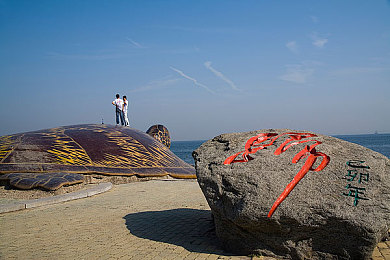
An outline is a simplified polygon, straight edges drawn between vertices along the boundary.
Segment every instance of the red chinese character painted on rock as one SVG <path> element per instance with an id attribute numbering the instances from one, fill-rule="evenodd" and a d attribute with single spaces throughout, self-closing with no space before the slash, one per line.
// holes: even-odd
<path id="1" fill-rule="evenodd" d="M 293 179 L 286 187 L 284 190 L 274 203 L 269 212 L 267 217 L 271 217 L 274 212 L 277 208 L 306 174 L 309 171 L 315 171 L 317 172 L 322 170 L 326 167 L 330 160 L 329 156 L 321 152 L 317 152 L 315 148 L 318 145 L 322 143 L 322 142 L 315 140 L 306 138 L 316 137 L 316 134 L 304 133 L 294 133 L 292 132 L 288 133 L 284 133 L 279 135 L 275 133 L 262 133 L 249 139 L 245 145 L 245 150 L 228 157 L 224 162 L 225 165 L 238 162 L 247 162 L 253 159 L 250 155 L 271 145 L 280 137 L 287 135 L 290 137 L 275 150 L 274 155 L 280 155 L 292 146 L 309 142 L 315 142 L 311 145 L 307 145 L 292 158 L 292 163 L 297 163 L 302 159 L 308 157 L 300 170 Z M 322 157 L 322 160 L 318 167 L 314 169 L 312 168 L 318 157 Z M 236 159 L 241 154 L 243 159 Z M 268 143 L 264 142 L 268 141 Z"/>

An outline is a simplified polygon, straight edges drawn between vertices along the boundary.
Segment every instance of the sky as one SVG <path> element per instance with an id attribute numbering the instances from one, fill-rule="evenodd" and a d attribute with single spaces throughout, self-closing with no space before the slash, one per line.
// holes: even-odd
<path id="1" fill-rule="evenodd" d="M 0 135 L 4 135 L 68 125 L 91 123 L 115 124 L 115 113 L 113 104 L 116 92 L 129 98 L 129 118 L 131 127 L 146 131 L 153 124 L 164 124 L 170 132 L 172 140 L 206 140 L 223 133 L 238 132 L 272 128 L 288 128 L 298 130 L 308 130 L 327 135 L 375 133 L 390 133 L 390 1 L 383 0 L 255 1 L 212 1 L 208 0 L 186 1 L 165 0 L 155 1 L 48 0 L 44 1 L 0 0 Z"/>

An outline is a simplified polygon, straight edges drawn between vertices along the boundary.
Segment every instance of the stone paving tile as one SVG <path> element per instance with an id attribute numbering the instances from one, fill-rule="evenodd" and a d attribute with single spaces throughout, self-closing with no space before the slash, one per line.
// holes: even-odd
<path id="1" fill-rule="evenodd" d="M 223 251 L 213 231 L 213 226 L 209 208 L 198 185 L 195 181 L 148 181 L 119 185 L 107 192 L 93 197 L 21 211 L 0 214 L 0 259 L 194 259 L 198 260 L 207 259 L 230 259 L 235 260 L 250 259 L 269 260 L 273 258 L 238 256 Z M 388 241 L 380 243 L 373 253 L 373 260 L 390 260 L 390 247 Z"/>

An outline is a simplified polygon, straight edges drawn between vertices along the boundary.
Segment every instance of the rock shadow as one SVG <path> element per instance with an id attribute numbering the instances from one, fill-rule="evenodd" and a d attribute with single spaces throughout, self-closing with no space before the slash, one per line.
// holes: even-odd
<path id="1" fill-rule="evenodd" d="M 181 209 L 176 209 L 160 211 L 148 211 L 129 214 L 124 217 L 126 221 L 126 225 L 130 233 L 138 237 L 147 239 L 176 245 L 184 248 L 191 252 L 214 254 L 233 255 L 222 249 L 222 246 L 215 234 L 215 228 L 210 210 L 201 210 L 197 209 L 179 208 Z"/>

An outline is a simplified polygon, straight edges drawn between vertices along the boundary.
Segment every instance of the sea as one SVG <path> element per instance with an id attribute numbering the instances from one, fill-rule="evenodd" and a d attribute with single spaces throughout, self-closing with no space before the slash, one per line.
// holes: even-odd
<path id="1" fill-rule="evenodd" d="M 360 135 L 335 135 L 334 137 L 347 141 L 358 144 L 380 153 L 390 158 L 390 134 L 364 134 Z M 200 145 L 207 140 L 199 140 L 195 141 L 172 141 L 170 150 L 180 158 L 191 165 L 194 165 L 194 161 L 192 156 L 192 152 L 197 149 Z"/>

